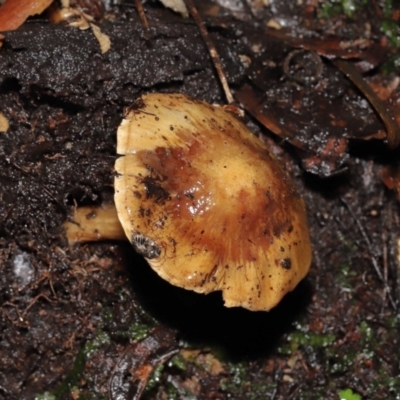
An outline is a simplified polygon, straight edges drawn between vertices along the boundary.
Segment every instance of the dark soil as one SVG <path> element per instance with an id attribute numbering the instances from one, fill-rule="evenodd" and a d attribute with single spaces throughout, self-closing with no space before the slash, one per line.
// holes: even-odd
<path id="1" fill-rule="evenodd" d="M 264 139 L 287 167 L 307 204 L 313 247 L 313 263 L 309 276 L 270 313 L 223 308 L 220 293 L 204 296 L 178 289 L 161 280 L 126 243 L 90 243 L 69 247 L 62 226 L 76 206 L 112 202 L 116 133 L 125 109 L 147 91 L 181 92 L 212 103 L 224 104 L 225 98 L 203 41 L 194 22 L 166 10 L 158 2 L 146 2 L 145 9 L 151 28 L 145 32 L 134 7 L 127 4 L 110 8 L 99 26 L 111 39 L 111 49 L 102 55 L 93 33 L 33 18 L 16 31 L 6 33 L 0 53 L 0 111 L 11 123 L 7 133 L 0 133 L 0 399 L 128 399 L 132 398 L 159 399 L 334 399 L 358 399 L 400 399 L 399 288 L 399 204 L 395 194 L 386 188 L 380 178 L 383 166 L 398 166 L 400 152 L 384 144 L 385 125 L 363 94 L 328 60 L 335 56 L 349 58 L 335 47 L 328 48 L 333 36 L 338 43 L 366 39 L 369 45 L 357 54 L 356 62 L 369 65 L 363 76 L 378 87 L 388 87 L 399 78 L 392 68 L 400 58 L 398 45 L 382 23 L 397 21 L 400 10 L 383 2 L 357 2 L 353 14 L 335 2 L 317 6 L 273 4 L 253 16 L 247 8 L 210 14 L 210 6 L 201 9 L 225 67 L 230 86 L 237 95 L 250 87 L 252 98 L 262 98 L 268 119 L 284 126 L 285 134 L 280 138 L 265 128 L 253 109 L 248 109 L 247 121 L 252 130 Z M 321 76 L 315 81 L 308 72 L 314 69 L 315 56 L 301 60 L 306 72 L 284 71 L 285 58 L 299 47 L 330 55 L 320 59 Z M 395 109 L 400 92 L 396 85 L 387 98 L 389 111 Z M 288 27 L 282 31 L 266 30 L 265 23 L 273 19 Z M 326 150 L 332 142 L 341 144 L 330 152 Z M 250 66 L 243 62 L 243 55 L 252 61 Z"/>

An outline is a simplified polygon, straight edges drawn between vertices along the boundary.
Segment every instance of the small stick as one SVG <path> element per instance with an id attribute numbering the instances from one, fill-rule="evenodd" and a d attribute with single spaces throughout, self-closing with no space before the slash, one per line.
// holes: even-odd
<path id="1" fill-rule="evenodd" d="M 386 292 L 390 303 L 394 310 L 398 309 L 397 308 L 396 303 L 392 296 L 390 287 L 384 277 L 379 267 L 378 262 L 372 250 L 372 244 L 366 232 L 361 223 L 355 214 L 350 206 L 344 198 L 340 197 L 341 202 L 345 205 L 349 212 L 356 223 L 363 238 L 367 246 L 373 266 L 378 277 L 384 285 L 385 292 Z"/>
<path id="2" fill-rule="evenodd" d="M 148 30 L 149 29 L 149 25 L 141 0 L 135 0 L 135 4 L 144 29 Z"/>
<path id="3" fill-rule="evenodd" d="M 382 248 L 383 264 L 383 275 L 385 284 L 388 285 L 388 256 L 387 239 L 385 229 L 382 233 L 382 242 L 383 250 Z M 385 295 L 387 295 L 387 291 L 385 287 Z"/>
<path id="4" fill-rule="evenodd" d="M 223 69 L 221 61 L 217 51 L 209 35 L 206 27 L 197 9 L 194 5 L 192 0 L 184 0 L 187 7 L 191 15 L 197 24 L 204 41 L 207 47 L 217 73 L 229 104 L 235 103 L 227 81 L 226 75 Z"/>

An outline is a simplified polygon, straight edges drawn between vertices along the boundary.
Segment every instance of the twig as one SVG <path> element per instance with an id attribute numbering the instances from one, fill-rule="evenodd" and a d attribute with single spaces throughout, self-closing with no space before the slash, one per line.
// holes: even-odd
<path id="1" fill-rule="evenodd" d="M 50 303 L 54 303 L 54 301 L 53 301 L 47 297 L 47 296 L 43 294 L 39 294 L 31 300 L 28 306 L 26 307 L 21 316 L 23 318 L 25 318 L 26 315 L 29 310 L 38 300 L 38 299 L 42 298 L 46 300 Z"/>
<path id="2" fill-rule="evenodd" d="M 135 5 L 143 26 L 144 28 L 144 29 L 148 30 L 149 29 L 149 25 L 141 0 L 135 0 Z"/>
<path id="3" fill-rule="evenodd" d="M 391 289 L 387 282 L 386 282 L 384 277 L 379 267 L 378 262 L 373 252 L 372 248 L 372 244 L 367 234 L 360 221 L 354 213 L 350 206 L 344 198 L 340 197 L 341 202 L 345 205 L 349 212 L 356 223 L 365 243 L 367 244 L 368 251 L 371 259 L 372 264 L 378 277 L 384 285 L 385 292 L 386 292 L 390 303 L 393 309 L 397 311 L 397 306 L 392 296 Z"/>
<path id="4" fill-rule="evenodd" d="M 305 384 L 301 383 L 300 384 L 299 383 L 291 393 L 287 399 L 289 400 L 294 398 L 298 393 L 300 390 L 304 385 Z"/>
<path id="5" fill-rule="evenodd" d="M 382 235 L 382 242 L 383 250 L 382 248 L 383 264 L 383 277 L 386 284 L 388 281 L 388 255 L 387 240 L 387 236 L 385 230 L 383 230 Z M 385 295 L 389 294 L 386 291 L 386 287 L 385 289 Z"/>
<path id="6" fill-rule="evenodd" d="M 396 278 L 396 288 L 397 298 L 399 298 L 400 296 L 400 244 L 400 240 L 399 236 L 393 237 L 395 235 L 392 235 L 392 243 L 395 243 L 395 255 L 396 261 L 395 265 L 396 265 L 395 269 L 394 274 Z M 398 233 L 400 229 L 398 229 L 400 225 L 399 221 L 399 217 L 397 213 L 394 213 L 393 217 L 394 225 L 397 229 L 396 229 Z"/>
<path id="7" fill-rule="evenodd" d="M 206 27 L 197 9 L 194 5 L 192 0 L 184 0 L 187 7 L 192 17 L 195 21 L 198 26 L 200 32 L 207 47 L 217 73 L 229 104 L 235 103 L 233 97 L 229 87 L 225 73 L 223 69 L 221 61 L 217 51 L 209 35 Z"/>
<path id="8" fill-rule="evenodd" d="M 388 233 L 387 241 L 389 245 L 386 245 L 387 250 L 388 264 L 389 273 L 391 273 L 394 277 L 395 284 L 394 289 L 394 296 L 396 300 L 397 304 L 399 304 L 400 290 L 400 239 L 398 235 L 400 223 L 399 222 L 399 216 L 397 212 L 394 212 L 392 203 L 388 203 L 390 204 L 384 208 L 386 209 L 384 224 L 386 228 L 386 233 Z"/>
<path id="9" fill-rule="evenodd" d="M 25 321 L 20 313 L 19 309 L 17 305 L 12 303 L 8 301 L 7 301 L 2 304 L 1 303 L 1 308 L 3 309 L 4 306 L 8 306 L 13 307 L 17 315 L 17 319 L 21 322 Z M 12 319 L 10 315 L 5 311 L 5 310 L 1 310 L 6 313 L 7 316 L 14 324 L 16 321 Z"/>

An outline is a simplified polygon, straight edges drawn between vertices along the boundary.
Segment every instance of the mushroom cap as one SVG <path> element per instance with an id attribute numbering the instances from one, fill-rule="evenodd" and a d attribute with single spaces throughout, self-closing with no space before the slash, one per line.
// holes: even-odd
<path id="1" fill-rule="evenodd" d="M 305 207 L 293 184 L 280 164 L 261 141 L 253 135 L 241 121 L 223 108 L 190 98 L 182 94 L 168 94 L 152 93 L 144 96 L 132 106 L 119 127 L 117 135 L 117 153 L 124 156 L 116 160 L 115 200 L 118 216 L 127 236 L 137 251 L 145 257 L 152 268 L 164 279 L 174 285 L 201 293 L 221 290 L 226 307 L 240 306 L 251 310 L 268 310 L 275 306 L 287 292 L 291 291 L 308 272 L 311 261 L 311 249 Z"/>

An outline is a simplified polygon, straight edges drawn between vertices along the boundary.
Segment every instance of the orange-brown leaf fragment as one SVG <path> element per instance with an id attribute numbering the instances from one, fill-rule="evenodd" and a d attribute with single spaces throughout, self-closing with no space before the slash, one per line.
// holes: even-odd
<path id="1" fill-rule="evenodd" d="M 51 4 L 53 0 L 6 0 L 0 7 L 0 31 L 7 31 L 14 30 L 21 26 L 29 16 L 40 14 Z"/>
<path id="2" fill-rule="evenodd" d="M 150 265 L 160 276 L 176 286 L 204 293 L 221 290 L 227 307 L 241 306 L 253 310 L 268 310 L 275 306 L 287 292 L 291 291 L 308 272 L 311 260 L 311 250 L 304 203 L 297 193 L 291 181 L 278 162 L 261 142 L 232 114 L 220 107 L 216 107 L 180 94 L 150 94 L 141 98 L 131 109 L 119 127 L 117 137 L 117 153 L 125 156 L 116 160 L 115 201 L 119 218 L 127 236 L 137 250 L 146 257 Z"/>

